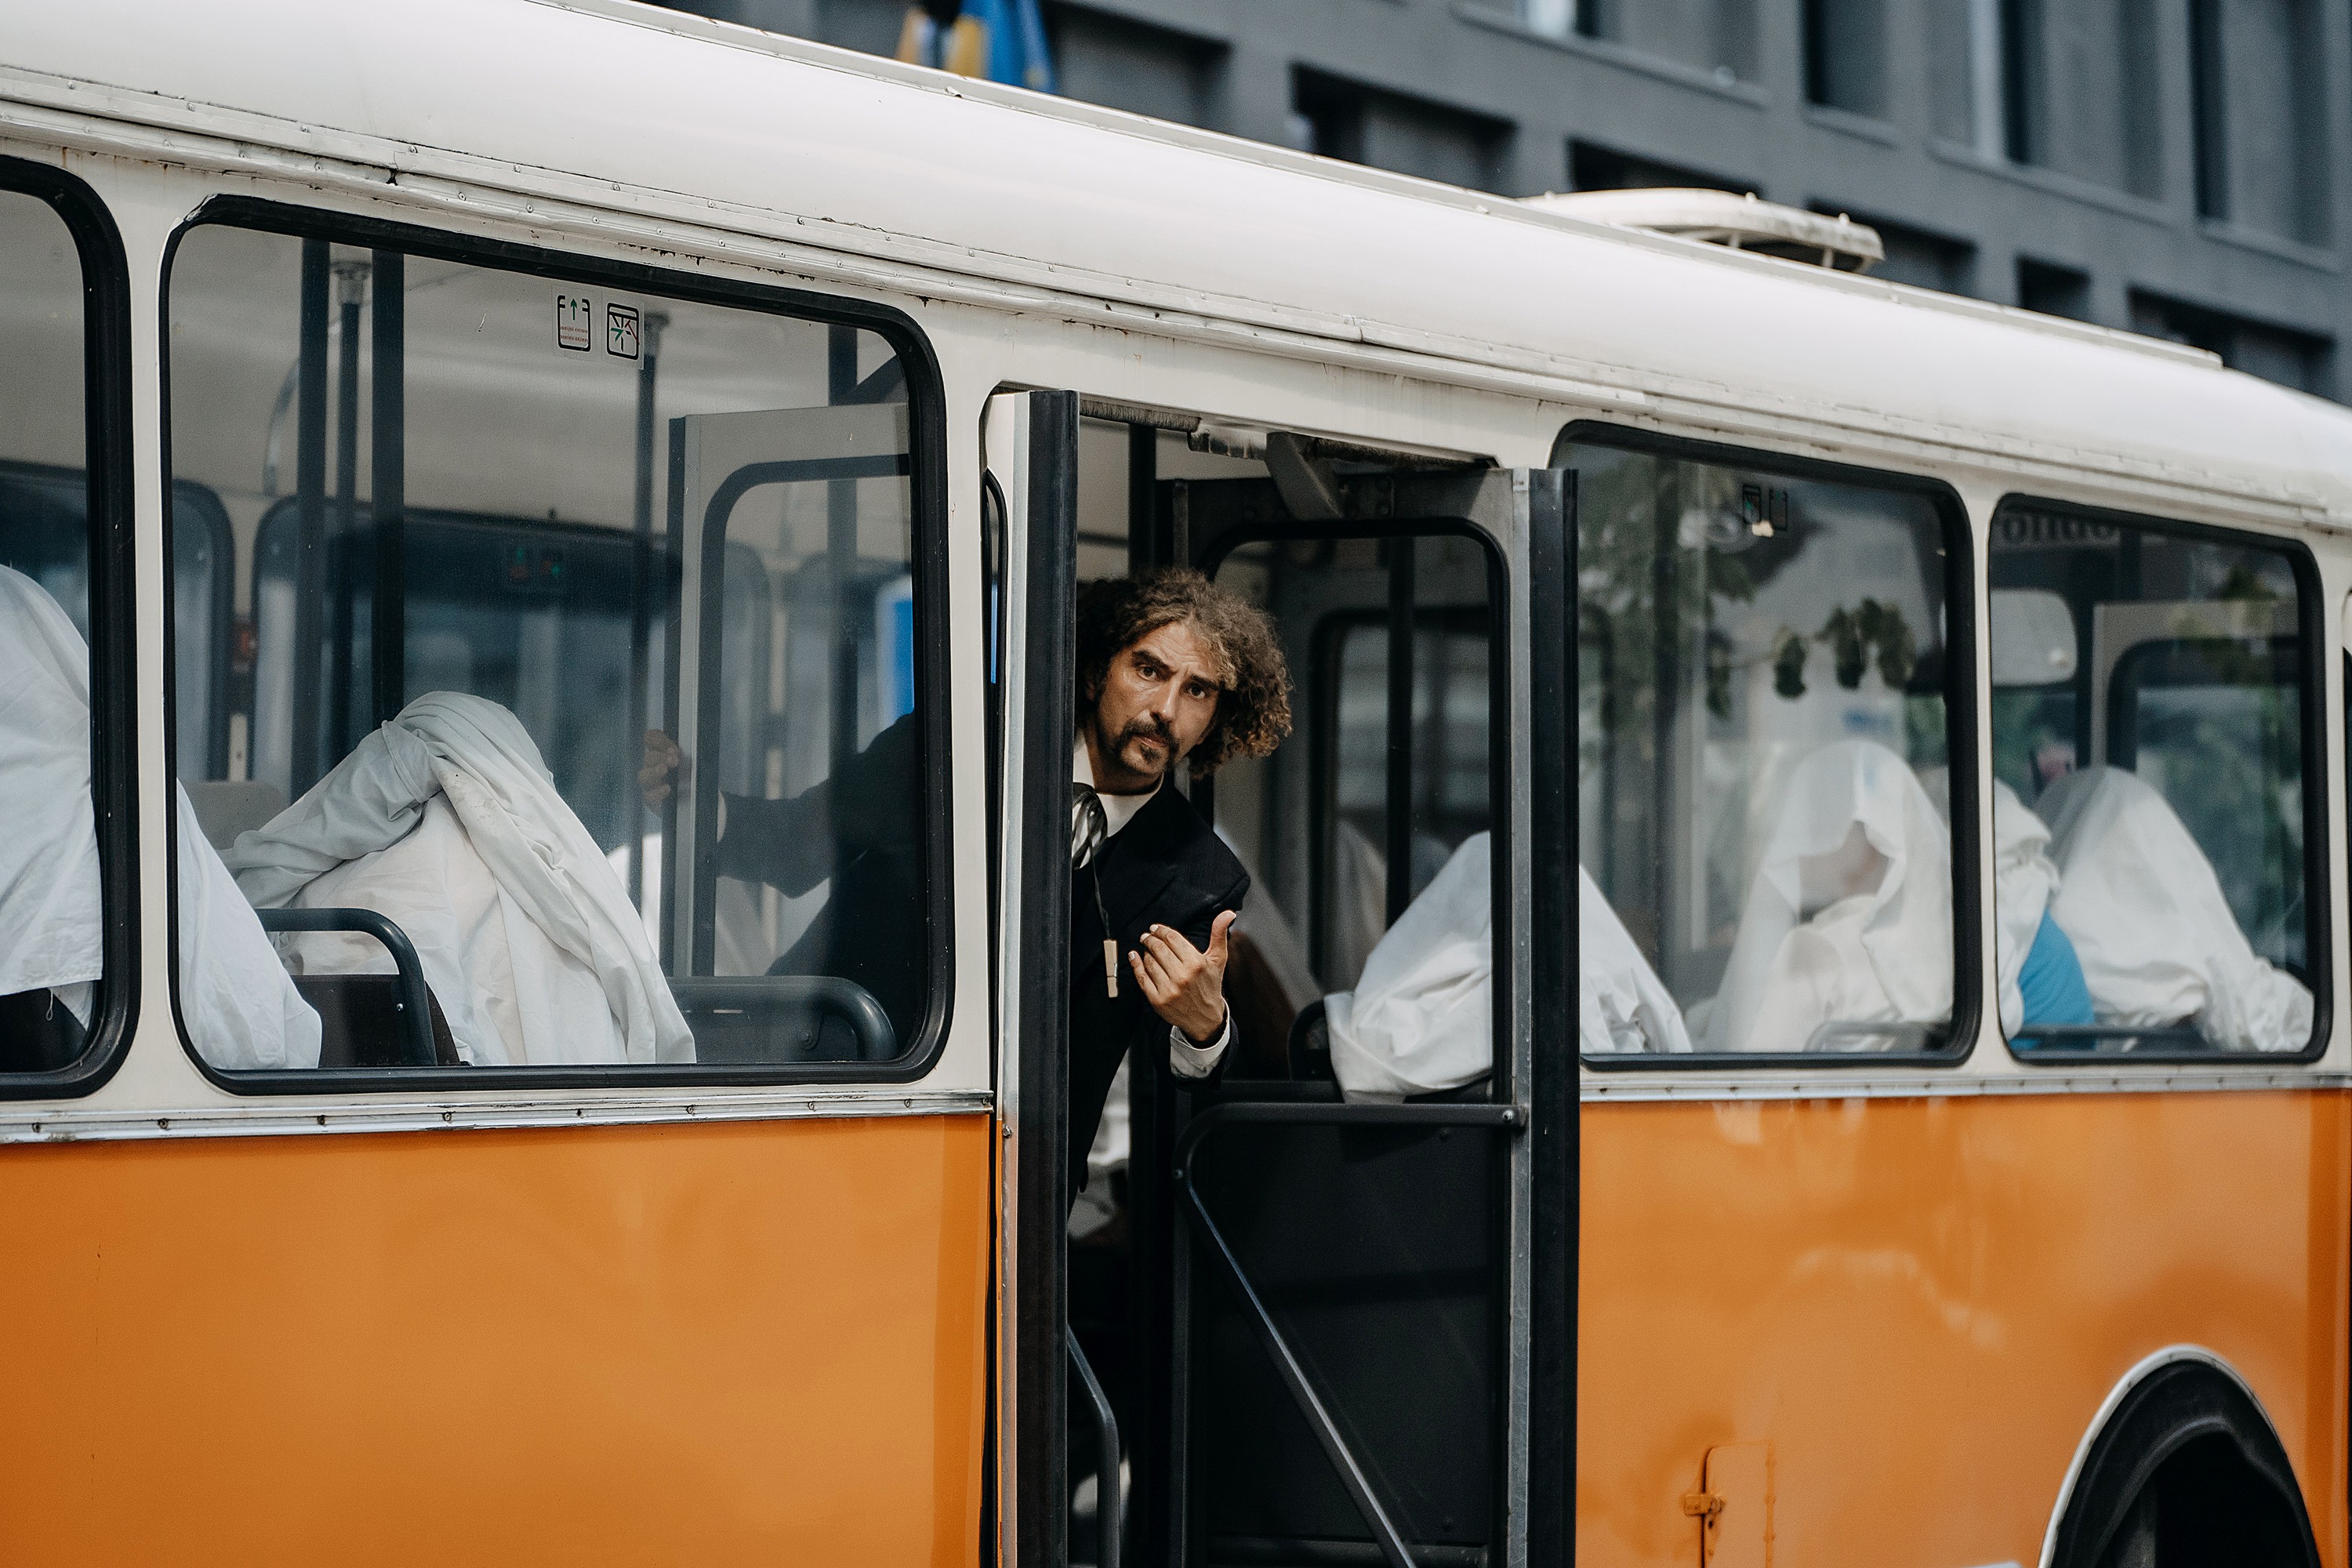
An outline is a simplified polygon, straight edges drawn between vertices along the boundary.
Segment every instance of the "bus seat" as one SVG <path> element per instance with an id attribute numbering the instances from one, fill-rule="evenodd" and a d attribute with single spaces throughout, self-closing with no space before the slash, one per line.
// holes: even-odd
<path id="1" fill-rule="evenodd" d="M 2166 1026 L 2188 1020 L 2212 1047 L 2227 1050 L 2295 1050 L 2306 1044 L 2313 1024 L 2313 996 L 2297 979 L 2256 954 L 2232 912 L 2211 863 L 2158 789 L 2127 770 L 2102 765 L 2062 776 L 2036 802 L 2052 832 L 2052 856 L 2061 878 L 2051 912 L 2073 943 L 2100 1024 Z"/>
<path id="2" fill-rule="evenodd" d="M 1812 752 L 1792 769 L 1737 931 L 1721 992 L 1708 1012 L 1706 1050 L 1793 1052 L 1808 1049 L 1922 1048 L 1952 1010 L 1952 948 L 1949 835 L 1931 798 L 1903 759 L 1875 742 L 1843 740 Z"/>
<path id="3" fill-rule="evenodd" d="M 226 858 L 255 907 L 362 907 L 387 915 L 409 935 L 461 1059 L 475 1066 L 691 1062 L 694 1042 L 618 874 L 554 787 L 535 744 L 511 711 L 481 697 L 445 692 L 420 697 L 364 739 L 333 770 L 270 823 L 239 837 Z M 393 962 L 370 937 L 330 931 L 285 937 L 281 943 L 301 973 L 385 973 Z"/>
<path id="4" fill-rule="evenodd" d="M 241 833 L 265 825 L 286 807 L 285 792 L 273 783 L 262 780 L 191 780 L 182 783 L 205 838 L 217 850 L 226 850 Z"/>

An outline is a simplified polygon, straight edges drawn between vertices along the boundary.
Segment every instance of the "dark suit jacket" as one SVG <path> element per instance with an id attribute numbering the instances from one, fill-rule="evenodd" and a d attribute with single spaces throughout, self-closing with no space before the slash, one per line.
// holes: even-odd
<path id="1" fill-rule="evenodd" d="M 1221 910 L 1239 910 L 1251 882 L 1239 862 L 1180 792 L 1165 784 L 1118 834 L 1108 838 L 1090 867 L 1072 873 L 1070 898 L 1072 942 L 1069 1115 L 1070 1190 L 1073 1197 L 1085 1183 L 1085 1163 L 1112 1078 L 1131 1049 L 1139 1055 L 1130 1071 L 1153 1070 L 1171 1078 L 1167 1023 L 1152 1010 L 1123 956 L 1139 946 L 1144 928 L 1156 922 L 1180 930 L 1195 947 L 1205 949 L 1214 918 Z M 1106 996 L 1101 953 L 1104 928 L 1096 905 L 1094 878 L 1099 874 L 1103 909 L 1122 952 L 1118 997 Z M 1231 1044 L 1218 1064 L 1219 1074 L 1234 1052 Z"/>
<path id="2" fill-rule="evenodd" d="M 888 728 L 829 780 L 788 801 L 727 795 L 728 829 L 716 849 L 720 873 L 799 895 L 830 876 L 833 894 L 824 913 L 772 969 L 772 973 L 835 974 L 864 985 L 888 1014 L 902 1043 L 911 1043 L 921 1020 L 924 973 L 924 912 L 919 879 L 919 793 L 912 716 Z M 1204 949 L 1217 911 L 1240 909 L 1250 882 L 1241 865 L 1178 791 L 1164 785 L 1071 881 L 1069 1165 L 1073 1197 L 1085 1181 L 1085 1160 L 1120 1059 L 1140 1047 L 1139 1068 L 1170 1074 L 1167 1025 L 1153 1012 L 1122 957 L 1117 999 L 1105 994 L 1095 879 L 1122 955 L 1137 947 L 1146 926 L 1165 923 Z"/>

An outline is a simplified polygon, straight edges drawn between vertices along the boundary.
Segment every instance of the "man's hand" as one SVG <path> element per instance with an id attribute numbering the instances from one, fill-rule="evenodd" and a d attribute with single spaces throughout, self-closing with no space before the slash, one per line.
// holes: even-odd
<path id="1" fill-rule="evenodd" d="M 672 792 L 674 782 L 681 782 L 688 770 L 688 760 L 676 742 L 664 731 L 649 729 L 646 733 L 644 761 L 638 778 L 641 792 L 648 809 L 659 810 Z"/>
<path id="2" fill-rule="evenodd" d="M 1206 953 L 1195 949 L 1180 931 L 1157 923 L 1145 930 L 1139 950 L 1129 953 L 1129 964 L 1148 1001 L 1163 1020 L 1181 1029 L 1194 1045 L 1207 1046 L 1223 1027 L 1227 1013 L 1221 985 L 1228 960 L 1227 932 L 1236 915 L 1229 910 L 1215 916 Z"/>

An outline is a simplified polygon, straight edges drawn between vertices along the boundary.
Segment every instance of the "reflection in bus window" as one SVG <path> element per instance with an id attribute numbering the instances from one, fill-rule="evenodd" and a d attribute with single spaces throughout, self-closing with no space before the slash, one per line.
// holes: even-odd
<path id="1" fill-rule="evenodd" d="M 227 744 L 178 748 L 205 837 L 219 847 L 323 1025 L 325 1067 L 787 1064 L 891 1059 L 915 1045 L 928 989 L 919 748 L 907 718 L 916 704 L 910 445 L 905 378 L 890 344 L 869 331 L 434 258 L 208 224 L 183 237 L 170 288 L 174 480 L 224 514 L 222 607 L 248 625 L 249 666 L 228 641 L 177 660 L 177 711 L 223 711 Z M 833 781 L 855 765 L 868 776 L 856 814 L 828 809 Z M 790 873 L 772 865 L 774 820 L 795 811 Z M 237 1047 L 191 1028 L 197 1049 L 221 1066 Z M 173 602 L 183 626 L 198 586 L 183 572 Z"/>
<path id="2" fill-rule="evenodd" d="M 1996 516 L 1990 547 L 1996 839 L 2038 837 L 2046 853 L 1998 856 L 2002 1025 L 2020 1050 L 2299 1050 L 2308 1043 L 2315 1011 L 2305 975 L 2310 913 L 2305 896 L 2304 649 L 2300 589 L 2288 554 L 2037 503 L 2007 502 Z M 2028 827 L 2005 836 L 1999 816 L 2005 803 Z"/>
<path id="3" fill-rule="evenodd" d="M 1955 955 L 1950 837 L 1933 791 L 1948 759 L 1945 647 L 1950 524 L 1926 495 L 1580 445 L 1565 459 L 1579 470 L 1580 858 L 1609 920 L 1584 922 L 1612 963 L 1583 965 L 1586 1050 L 1667 1052 L 1933 1051 L 1949 1047 Z"/>
<path id="4" fill-rule="evenodd" d="M 0 189 L 0 348 L 9 370 L 0 380 L 0 665 L 10 672 L 7 695 L 0 700 L 0 818 L 10 826 L 0 849 L 0 1071 L 41 1071 L 68 1068 L 82 1056 L 103 970 L 103 917 L 91 777 L 86 653 L 89 532 L 84 494 L 85 436 L 83 281 L 74 237 L 56 210 L 33 194 Z M 84 607 L 79 629 L 58 605 L 60 601 Z"/>

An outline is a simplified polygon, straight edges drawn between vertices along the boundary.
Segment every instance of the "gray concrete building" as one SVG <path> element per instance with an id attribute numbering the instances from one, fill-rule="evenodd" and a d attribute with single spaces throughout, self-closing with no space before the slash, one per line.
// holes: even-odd
<path id="1" fill-rule="evenodd" d="M 2198 343 L 2251 373 L 2334 397 L 2352 395 L 2336 345 L 2352 339 L 2352 293 L 2343 271 L 2352 205 L 2352 7 L 2338 0 L 1044 0 L 1063 93 L 1075 98 L 1504 194 L 1661 184 L 1717 185 L 1871 222 L 1885 239 L 1885 277 Z M 699 14 L 888 55 L 906 15 L 904 0 L 677 0 Z"/>

